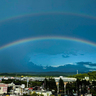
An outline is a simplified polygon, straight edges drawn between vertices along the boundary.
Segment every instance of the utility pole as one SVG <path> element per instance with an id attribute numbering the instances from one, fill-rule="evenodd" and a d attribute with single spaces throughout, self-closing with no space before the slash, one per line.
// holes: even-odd
<path id="1" fill-rule="evenodd" d="M 77 73 L 78 75 L 78 71 L 77 69 Z"/>
<path id="2" fill-rule="evenodd" d="M 29 77 L 28 79 L 27 77 L 27 89 L 28 87 Z"/>
<path id="3" fill-rule="evenodd" d="M 64 91 L 65 95 L 64 96 L 66 95 L 66 83 L 64 86 L 64 90 L 65 92 Z"/>
<path id="4" fill-rule="evenodd" d="M 57 95 L 59 92 L 59 81 L 57 84 Z"/>
<path id="5" fill-rule="evenodd" d="M 58 94 L 59 92 L 59 81 L 58 83 Z"/>

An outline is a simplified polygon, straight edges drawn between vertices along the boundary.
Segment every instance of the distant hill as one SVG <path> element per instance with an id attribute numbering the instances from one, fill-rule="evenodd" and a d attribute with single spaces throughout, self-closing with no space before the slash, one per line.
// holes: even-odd
<path id="1" fill-rule="evenodd" d="M 71 75 L 75 75 L 77 73 L 71 72 L 21 72 L 19 73 L 0 73 L 0 76 L 23 76 L 21 75 L 26 76 L 41 76 L 39 77 L 44 76 L 44 77 L 49 76 L 50 78 L 50 76 L 54 77 L 55 76 L 65 76 L 66 77 Z"/>
<path id="2" fill-rule="evenodd" d="M 56 71 L 54 72 L 20 72 L 16 73 L 18 72 L 14 73 L 0 73 L 0 76 L 23 76 L 21 75 L 26 76 L 45 76 L 43 77 L 50 76 L 48 77 L 53 76 L 53 77 L 56 76 L 61 76 L 68 77 L 72 77 L 80 79 L 82 79 L 86 77 L 89 77 L 91 81 L 92 80 L 96 80 L 96 71 L 89 72 L 87 73 L 81 72 L 80 74 L 76 74 L 76 72 L 60 72 Z"/>

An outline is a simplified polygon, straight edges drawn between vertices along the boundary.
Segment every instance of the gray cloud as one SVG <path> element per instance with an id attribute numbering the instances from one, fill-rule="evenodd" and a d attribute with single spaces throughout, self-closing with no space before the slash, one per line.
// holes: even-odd
<path id="1" fill-rule="evenodd" d="M 92 63 L 90 62 L 85 62 L 81 61 L 83 62 L 77 62 L 77 64 L 82 65 L 86 65 L 84 64 L 88 65 Z"/>
<path id="2" fill-rule="evenodd" d="M 77 62 L 78 65 L 82 65 L 86 66 L 87 65 L 91 67 L 96 67 L 96 63 L 88 62 Z"/>
<path id="3" fill-rule="evenodd" d="M 63 58 L 69 58 L 71 56 L 67 55 L 62 55 Z"/>
<path id="4" fill-rule="evenodd" d="M 83 55 L 85 54 L 81 54 L 79 55 Z"/>

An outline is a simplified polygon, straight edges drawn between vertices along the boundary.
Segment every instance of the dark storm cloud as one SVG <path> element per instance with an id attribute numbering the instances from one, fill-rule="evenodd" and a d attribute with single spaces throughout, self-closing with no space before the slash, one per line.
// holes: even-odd
<path id="1" fill-rule="evenodd" d="M 85 54 L 81 54 L 79 55 L 83 55 Z"/>
<path id="2" fill-rule="evenodd" d="M 96 63 L 88 62 L 77 62 L 78 65 L 87 65 L 92 66 L 96 66 Z"/>
<path id="3" fill-rule="evenodd" d="M 93 64 L 89 64 L 89 66 L 92 66 L 96 67 L 96 63 L 91 63 Z"/>
<path id="4" fill-rule="evenodd" d="M 6 55 L 7 56 L 1 55 L 0 56 L 0 72 L 14 72 L 15 69 L 15 72 L 17 68 L 16 67 L 16 66 L 10 56 Z"/>
<path id="5" fill-rule="evenodd" d="M 72 55 L 77 56 L 77 54 L 75 53 L 71 53 Z"/>
<path id="6" fill-rule="evenodd" d="M 16 52 L 15 54 L 13 53 L 14 54 L 11 53 L 10 55 L 10 52 L 6 52 L 8 53 L 3 54 L 5 53 L 2 54 L 4 55 L 0 54 L 0 72 L 37 72 L 38 70 L 38 72 L 43 70 L 43 67 L 39 65 L 37 65 L 31 62 L 29 62 L 29 58 L 25 56 L 26 57 L 22 56 L 22 53 L 21 55 L 22 51 L 21 53 Z"/>
<path id="7" fill-rule="evenodd" d="M 77 52 L 73 52 L 75 51 L 77 50 L 75 50 L 73 51 L 69 51 L 70 52 L 66 51 L 68 52 L 62 52 L 66 55 L 63 56 L 69 56 L 70 58 L 70 55 L 77 56 L 78 56 L 78 53 Z"/>
<path id="8" fill-rule="evenodd" d="M 69 58 L 71 56 L 66 55 L 62 55 L 63 58 Z"/>
<path id="9" fill-rule="evenodd" d="M 82 65 L 87 64 L 88 65 L 92 62 L 77 62 L 77 64 Z"/>
<path id="10" fill-rule="evenodd" d="M 90 71 L 88 70 L 91 68 L 87 68 L 84 66 L 78 65 L 74 65 L 66 64 L 68 65 L 57 66 L 59 67 L 46 66 L 46 69 L 43 71 L 54 71 L 58 72 L 56 71 L 61 72 L 76 72 L 78 70 L 80 72 Z"/>

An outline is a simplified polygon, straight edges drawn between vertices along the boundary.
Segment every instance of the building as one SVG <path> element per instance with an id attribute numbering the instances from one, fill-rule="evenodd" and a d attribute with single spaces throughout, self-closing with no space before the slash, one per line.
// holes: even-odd
<path id="1" fill-rule="evenodd" d="M 60 78 L 64 81 L 65 85 L 67 82 L 74 82 L 78 79 L 74 78 L 72 78 L 60 76 L 61 77 L 54 77 L 55 81 L 58 83 Z"/>
<path id="2" fill-rule="evenodd" d="M 38 90 L 35 90 L 31 92 L 34 93 L 34 92 L 38 94 L 43 94 L 45 96 L 49 96 L 53 94 L 51 93 L 53 92 L 49 91 Z"/>
<path id="3" fill-rule="evenodd" d="M 7 93 L 8 84 L 0 83 L 0 94 L 2 94 Z"/>

